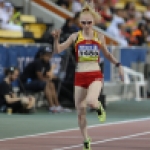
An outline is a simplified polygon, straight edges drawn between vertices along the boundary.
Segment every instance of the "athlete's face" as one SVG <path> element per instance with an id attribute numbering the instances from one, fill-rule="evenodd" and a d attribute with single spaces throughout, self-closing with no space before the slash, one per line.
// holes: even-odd
<path id="1" fill-rule="evenodd" d="M 94 24 L 93 16 L 89 13 L 83 13 L 82 15 L 81 13 L 80 19 L 80 23 L 83 30 L 88 30 L 92 28 Z"/>

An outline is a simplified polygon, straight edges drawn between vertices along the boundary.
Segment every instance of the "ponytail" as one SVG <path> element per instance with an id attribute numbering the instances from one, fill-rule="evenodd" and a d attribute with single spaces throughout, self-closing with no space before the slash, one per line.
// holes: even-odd
<path id="1" fill-rule="evenodd" d="M 96 11 L 94 7 L 95 7 L 93 1 L 92 3 L 88 3 L 86 2 L 82 9 L 81 13 L 79 14 L 81 15 L 85 13 L 90 13 L 94 18 L 95 22 L 99 21 L 101 19 L 101 15 Z"/>

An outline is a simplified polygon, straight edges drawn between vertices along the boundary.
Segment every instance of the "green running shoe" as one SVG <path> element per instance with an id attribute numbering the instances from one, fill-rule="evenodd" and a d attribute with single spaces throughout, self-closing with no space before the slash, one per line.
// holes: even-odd
<path id="1" fill-rule="evenodd" d="M 91 139 L 89 138 L 85 141 L 84 142 L 84 146 L 83 150 L 91 150 Z"/>
<path id="2" fill-rule="evenodd" d="M 99 121 L 103 123 L 104 122 L 106 121 L 106 113 L 101 103 L 102 102 L 98 102 L 100 103 L 100 106 L 98 110 L 97 109 L 98 117 Z"/>

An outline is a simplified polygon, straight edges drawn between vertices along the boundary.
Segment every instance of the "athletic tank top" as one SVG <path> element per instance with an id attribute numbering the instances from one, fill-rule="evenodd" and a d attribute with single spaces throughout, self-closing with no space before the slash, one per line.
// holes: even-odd
<path id="1" fill-rule="evenodd" d="M 100 47 L 101 43 L 98 38 L 98 34 L 95 30 L 94 33 L 93 39 L 89 40 L 84 39 L 83 35 L 81 31 L 79 31 L 78 34 L 77 40 L 75 42 L 75 54 L 76 62 L 87 62 L 89 61 L 98 62 L 100 58 Z"/>

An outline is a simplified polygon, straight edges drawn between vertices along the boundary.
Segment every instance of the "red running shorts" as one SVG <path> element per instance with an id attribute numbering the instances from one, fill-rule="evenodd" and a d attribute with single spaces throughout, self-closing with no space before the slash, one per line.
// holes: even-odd
<path id="1" fill-rule="evenodd" d="M 88 88 L 91 83 L 95 81 L 102 81 L 103 79 L 103 75 L 101 71 L 95 71 L 93 72 L 76 72 L 75 75 L 75 86 L 79 86 L 84 88 Z"/>

